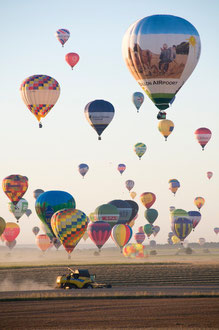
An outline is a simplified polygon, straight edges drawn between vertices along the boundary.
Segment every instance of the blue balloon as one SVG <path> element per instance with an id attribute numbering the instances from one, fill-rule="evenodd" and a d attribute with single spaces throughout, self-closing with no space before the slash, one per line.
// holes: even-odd
<path id="1" fill-rule="evenodd" d="M 114 200 L 107 203 L 116 206 L 118 210 L 120 217 L 119 215 L 119 219 L 117 223 L 118 224 L 125 224 L 131 221 L 132 212 L 132 208 L 130 204 L 126 201 L 122 200 Z"/>
<path id="2" fill-rule="evenodd" d="M 85 114 L 86 118 L 91 126 L 94 128 L 98 135 L 98 139 L 101 140 L 101 137 L 100 137 L 102 133 L 109 124 L 113 118 L 114 116 L 115 111 L 113 106 L 110 102 L 102 100 L 96 100 L 87 104 L 85 108 Z"/>

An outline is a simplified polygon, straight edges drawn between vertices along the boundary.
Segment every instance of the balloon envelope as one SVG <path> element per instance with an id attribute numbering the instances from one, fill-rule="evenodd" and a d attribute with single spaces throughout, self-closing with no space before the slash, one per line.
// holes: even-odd
<path id="1" fill-rule="evenodd" d="M 37 246 L 41 249 L 40 250 L 44 252 L 50 247 L 51 243 L 49 238 L 46 234 L 42 234 L 37 236 L 36 237 L 36 242 Z"/>
<path id="2" fill-rule="evenodd" d="M 174 128 L 174 124 L 171 120 L 163 119 L 165 120 L 160 120 L 158 124 L 158 129 L 160 132 L 165 138 L 166 141 L 168 137 L 172 132 Z"/>
<path id="3" fill-rule="evenodd" d="M 180 182 L 176 179 L 171 179 L 167 182 L 169 183 L 169 188 L 174 195 L 175 195 L 175 194 L 180 186 Z"/>
<path id="4" fill-rule="evenodd" d="M 153 235 L 153 226 L 150 224 L 146 224 L 143 228 L 145 233 L 149 239 L 150 235 L 151 236 L 152 233 Z"/>
<path id="5" fill-rule="evenodd" d="M 123 224 L 117 224 L 119 225 L 115 225 L 112 229 L 111 236 L 113 240 L 118 247 L 120 247 L 120 248 L 122 252 L 122 249 L 130 240 L 132 236 L 132 229 L 130 226 Z"/>
<path id="6" fill-rule="evenodd" d="M 131 217 L 130 215 L 130 220 L 128 221 L 132 221 L 134 218 L 134 220 L 138 217 L 136 217 L 138 214 L 139 208 L 138 204 L 134 201 L 130 200 L 125 200 L 125 202 L 127 202 L 130 206 L 132 210 Z"/>
<path id="7" fill-rule="evenodd" d="M 87 228 L 88 222 L 88 218 L 85 213 L 76 209 L 70 208 L 68 209 L 64 209 L 60 210 L 53 214 L 51 221 L 51 226 L 53 231 L 64 247 L 66 251 L 70 254 L 72 252 L 83 236 Z"/>
<path id="8" fill-rule="evenodd" d="M 144 101 L 144 95 L 140 92 L 135 92 L 134 94 L 133 92 L 132 100 L 137 110 L 138 113 L 139 111 L 139 110 Z"/>
<path id="9" fill-rule="evenodd" d="M 16 244 L 16 240 L 14 240 L 9 242 L 7 241 L 6 240 L 5 244 L 10 250 L 14 248 Z"/>
<path id="10" fill-rule="evenodd" d="M 2 237 L 3 237 L 5 241 L 10 242 L 14 241 L 20 232 L 20 228 L 18 224 L 12 222 L 8 222 L 7 221 L 6 226 L 2 235 Z"/>
<path id="11" fill-rule="evenodd" d="M 44 190 L 40 189 L 36 189 L 35 191 L 34 189 L 33 196 L 36 200 L 43 192 L 44 194 Z"/>
<path id="12" fill-rule="evenodd" d="M 135 184 L 133 180 L 126 180 L 125 184 L 127 189 L 130 191 L 134 186 Z"/>
<path id="13" fill-rule="evenodd" d="M 130 192 L 130 195 L 133 200 L 136 196 L 138 194 L 135 192 Z"/>
<path id="14" fill-rule="evenodd" d="M 44 118 L 50 111 L 58 100 L 60 93 L 60 88 L 59 84 L 55 79 L 51 77 L 46 75 L 38 74 L 39 75 L 34 75 L 27 78 L 21 83 L 20 90 L 21 96 L 24 102 L 27 107 L 40 123 L 41 118 Z"/>
<path id="15" fill-rule="evenodd" d="M 156 200 L 156 197 L 154 193 L 149 192 L 145 192 L 140 195 L 140 200 L 144 206 L 148 209 L 153 205 Z"/>
<path id="16" fill-rule="evenodd" d="M 18 221 L 22 216 L 24 214 L 25 214 L 28 208 L 28 203 L 26 199 L 22 198 L 21 198 L 17 204 L 16 205 L 16 206 L 11 202 L 8 203 L 9 210 L 14 216 Z"/>
<path id="17" fill-rule="evenodd" d="M 201 47 L 200 38 L 198 32 L 193 25 L 183 18 L 171 15 L 152 15 L 141 19 L 137 21 L 129 27 L 124 36 L 122 45 L 123 57 L 126 64 L 129 70 L 141 87 L 159 110 L 164 110 L 168 108 L 173 98 L 189 77 L 197 64 L 199 59 Z"/>
<path id="18" fill-rule="evenodd" d="M 27 216 L 28 218 L 32 213 L 33 212 L 29 209 L 27 209 L 25 213 Z"/>
<path id="19" fill-rule="evenodd" d="M 35 205 L 36 212 L 39 218 L 44 224 L 48 229 L 48 230 L 47 234 L 51 240 L 54 236 L 51 225 L 51 218 L 55 212 L 56 212 L 63 209 L 75 209 L 75 201 L 73 197 L 68 193 L 64 191 L 47 191 L 40 195 L 37 199 Z"/>
<path id="20" fill-rule="evenodd" d="M 197 226 L 201 219 L 201 213 L 197 211 L 189 211 L 188 214 L 189 217 L 188 218 L 192 221 L 193 229 Z"/>
<path id="21" fill-rule="evenodd" d="M 122 175 L 122 174 L 125 170 L 126 169 L 126 165 L 124 164 L 119 164 L 117 168 L 121 175 Z"/>
<path id="22" fill-rule="evenodd" d="M 135 234 L 134 237 L 136 241 L 136 243 L 141 244 L 144 242 L 146 236 L 145 236 L 144 232 L 142 233 L 143 232 L 139 232 Z"/>
<path id="23" fill-rule="evenodd" d="M 213 175 L 213 172 L 209 171 L 208 170 L 207 175 L 208 179 L 211 179 Z"/>
<path id="24" fill-rule="evenodd" d="M 55 35 L 58 41 L 61 43 L 62 47 L 63 47 L 66 42 L 69 38 L 70 37 L 70 33 L 69 30 L 65 29 L 60 29 L 56 31 Z"/>
<path id="25" fill-rule="evenodd" d="M 78 62 L 80 58 L 78 54 L 76 53 L 72 53 L 74 52 L 66 54 L 65 58 L 66 62 L 71 66 L 72 70 L 73 68 Z"/>
<path id="26" fill-rule="evenodd" d="M 146 210 L 145 209 L 144 215 L 147 220 L 150 224 L 153 224 L 157 218 L 158 216 L 158 211 L 156 209 L 152 209 L 150 208 Z"/>
<path id="27" fill-rule="evenodd" d="M 32 228 L 32 232 L 33 232 L 35 236 L 39 233 L 40 230 L 39 227 L 36 226 Z"/>
<path id="28" fill-rule="evenodd" d="M 89 170 L 89 166 L 87 164 L 83 164 L 83 163 L 79 165 L 78 168 L 80 174 L 84 177 L 88 171 Z"/>
<path id="29" fill-rule="evenodd" d="M 200 211 L 200 209 L 201 209 L 205 202 L 205 199 L 202 197 L 196 197 L 194 201 L 194 203 Z"/>
<path id="30" fill-rule="evenodd" d="M 192 222 L 190 219 L 183 217 L 179 217 L 178 219 L 174 220 L 173 227 L 174 234 L 182 241 L 189 235 L 192 230 L 193 227 Z"/>
<path id="31" fill-rule="evenodd" d="M 11 201 L 15 206 L 23 196 L 27 190 L 28 188 L 28 179 L 26 176 L 18 175 L 10 175 L 3 179 L 3 183 L 2 184 L 3 190 L 7 196 Z"/>
<path id="32" fill-rule="evenodd" d="M 212 134 L 212 131 L 211 133 L 210 129 L 202 127 L 202 128 L 197 129 L 195 132 L 195 136 L 199 144 L 201 145 L 202 149 L 203 151 L 204 149 L 204 148 L 211 138 Z"/>
<path id="33" fill-rule="evenodd" d="M 130 243 L 123 247 L 123 254 L 125 257 L 132 258 L 144 258 L 148 257 L 148 253 L 146 248 L 147 247 L 141 244 Z"/>
<path id="34" fill-rule="evenodd" d="M 97 138 L 101 141 L 101 135 L 102 133 L 112 120 L 114 116 L 115 111 L 113 106 L 110 102 L 102 100 L 96 100 L 87 104 L 84 111 L 85 112 L 85 116 L 88 122 L 94 129 L 97 133 L 99 137 Z"/>
<path id="35" fill-rule="evenodd" d="M 136 154 L 139 158 L 140 160 L 142 156 L 143 156 L 147 149 L 146 145 L 144 143 L 138 142 L 140 143 L 136 143 L 134 146 L 134 150 Z"/>
<path id="36" fill-rule="evenodd" d="M 1 236 L 5 229 L 6 225 L 6 224 L 5 220 L 1 217 L 0 218 L 0 236 Z"/>
<path id="37" fill-rule="evenodd" d="M 88 226 L 88 231 L 87 229 L 90 238 L 95 244 L 98 248 L 100 251 L 102 247 L 106 242 L 109 239 L 111 231 L 111 226 L 107 223 L 103 221 L 97 221 L 93 223 L 90 223 Z"/>

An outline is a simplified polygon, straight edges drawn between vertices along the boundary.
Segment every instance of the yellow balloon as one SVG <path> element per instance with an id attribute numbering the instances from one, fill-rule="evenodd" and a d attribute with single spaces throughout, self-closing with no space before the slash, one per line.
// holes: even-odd
<path id="1" fill-rule="evenodd" d="M 166 141 L 167 139 L 167 138 L 172 132 L 174 128 L 174 123 L 170 120 L 165 119 L 160 121 L 159 120 L 158 127 L 158 128 L 161 133 L 165 138 Z"/>
<path id="2" fill-rule="evenodd" d="M 176 236 L 175 235 L 171 237 L 171 239 L 173 243 L 174 244 L 178 244 L 180 241 L 180 239 Z"/>
<path id="3" fill-rule="evenodd" d="M 130 192 L 130 195 L 133 200 L 136 196 L 138 194 L 135 192 Z"/>

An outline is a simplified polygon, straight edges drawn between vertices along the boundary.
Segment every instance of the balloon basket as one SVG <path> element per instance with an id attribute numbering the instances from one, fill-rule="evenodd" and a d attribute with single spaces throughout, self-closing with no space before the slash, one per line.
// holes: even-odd
<path id="1" fill-rule="evenodd" d="M 98 140 L 101 140 L 101 137 L 99 135 Z"/>

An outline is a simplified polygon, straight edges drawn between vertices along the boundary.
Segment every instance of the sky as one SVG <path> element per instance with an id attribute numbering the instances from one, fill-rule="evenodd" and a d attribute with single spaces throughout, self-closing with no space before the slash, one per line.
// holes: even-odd
<path id="1" fill-rule="evenodd" d="M 195 197 L 202 196 L 207 201 L 201 211 L 202 219 L 195 231 L 187 238 L 191 242 L 196 242 L 200 236 L 209 241 L 219 241 L 212 228 L 219 227 L 218 191 L 219 183 L 218 167 L 219 163 L 218 148 L 219 143 L 218 126 L 219 119 L 217 99 L 218 87 L 218 37 L 219 25 L 218 16 L 219 4 L 217 0 L 206 2 L 193 0 L 175 1 L 156 0 L 152 2 L 139 0 L 83 1 L 68 1 L 62 2 L 54 0 L 40 1 L 23 0 L 17 1 L 9 0 L 1 4 L 0 22 L 2 34 L 2 46 L 0 55 L 1 69 L 1 96 L 0 100 L 1 116 L 0 131 L 1 147 L 0 180 L 11 174 L 20 174 L 29 177 L 29 189 L 23 197 L 28 200 L 32 215 L 28 218 L 24 215 L 20 220 L 21 232 L 17 239 L 18 244 L 34 244 L 33 226 L 39 226 L 40 221 L 35 213 L 33 191 L 38 188 L 49 190 L 63 190 L 72 194 L 76 202 L 76 207 L 88 215 L 98 206 L 114 199 L 131 199 L 124 183 L 129 179 L 136 181 L 133 190 L 138 194 L 135 200 L 139 205 L 139 216 L 133 229 L 136 233 L 139 226 L 146 224 L 144 217 L 144 208 L 139 199 L 140 194 L 146 191 L 155 193 L 157 198 L 153 208 L 158 210 L 159 216 L 154 224 L 160 226 L 160 232 L 156 237 L 157 243 L 165 243 L 170 230 L 169 207 L 173 206 L 187 210 L 197 210 L 193 202 Z M 200 59 L 193 73 L 179 92 L 173 105 L 167 112 L 167 118 L 174 122 L 175 128 L 166 143 L 157 128 L 157 110 L 147 95 L 138 115 L 132 101 L 132 93 L 142 90 L 130 73 L 122 57 L 122 39 L 129 26 L 137 20 L 155 14 L 168 14 L 182 17 L 192 23 L 199 32 L 202 47 Z M 60 98 L 47 117 L 42 120 L 43 128 L 39 130 L 37 121 L 22 101 L 19 90 L 22 80 L 34 74 L 45 74 L 53 77 L 59 82 L 61 89 Z M 103 99 L 112 103 L 115 109 L 115 117 L 102 135 L 102 141 L 98 141 L 97 134 L 85 119 L 84 110 L 86 104 L 96 99 Z M 212 130 L 212 137 L 204 152 L 195 139 L 194 132 L 198 127 L 206 127 Z M 16 221 L 8 209 L 8 198 L 1 189 L 0 194 L 0 215 L 7 221 Z M 55 31 L 63 27 L 70 31 L 71 35 L 63 49 L 55 37 Z M 81 57 L 73 72 L 65 61 L 65 55 L 70 52 L 77 52 Z M 147 151 L 140 162 L 132 147 L 138 142 L 146 143 Z M 175 197 L 168 189 L 168 179 L 177 178 L 182 184 Z M 89 171 L 83 180 L 78 171 L 79 163 L 88 163 Z M 117 170 L 118 163 L 125 163 L 127 168 L 122 177 Z M 207 180 L 206 171 L 214 172 L 213 179 Z"/>

